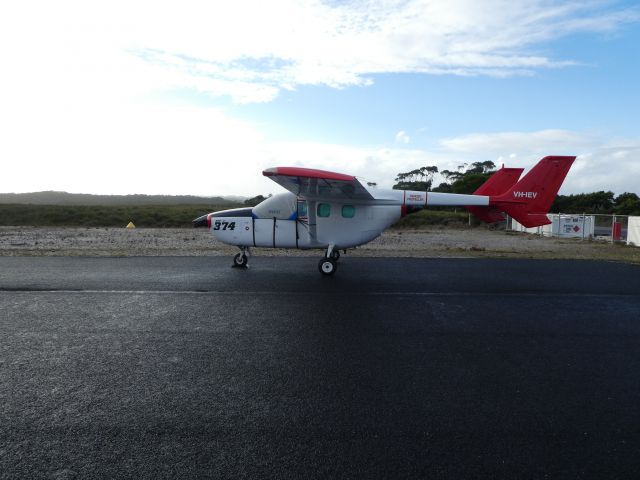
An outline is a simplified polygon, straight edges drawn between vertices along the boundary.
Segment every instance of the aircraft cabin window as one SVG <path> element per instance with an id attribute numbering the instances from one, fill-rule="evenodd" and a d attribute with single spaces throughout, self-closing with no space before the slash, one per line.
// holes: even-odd
<path id="1" fill-rule="evenodd" d="M 298 201 L 297 206 L 298 213 L 298 217 L 307 217 L 308 213 L 307 207 L 307 203 L 303 201 Z"/>
<path id="2" fill-rule="evenodd" d="M 317 215 L 320 217 L 328 217 L 330 216 L 331 208 L 330 204 L 323 203 L 319 203 L 317 206 Z"/>
<path id="3" fill-rule="evenodd" d="M 352 205 L 343 205 L 342 208 L 342 217 L 347 218 L 353 218 L 355 215 L 355 207 Z"/>

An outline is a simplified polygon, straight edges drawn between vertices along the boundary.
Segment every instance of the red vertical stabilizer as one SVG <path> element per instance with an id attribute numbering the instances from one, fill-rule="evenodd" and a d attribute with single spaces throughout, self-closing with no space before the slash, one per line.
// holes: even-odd
<path id="1" fill-rule="evenodd" d="M 517 182 L 524 168 L 505 168 L 503 167 L 490 176 L 488 180 L 479 187 L 474 193 L 476 195 L 497 196 L 502 194 Z M 502 213 L 498 208 L 490 206 L 488 207 L 466 206 L 465 209 L 481 220 L 487 223 L 493 223 L 503 221 L 504 217 Z"/>
<path id="2" fill-rule="evenodd" d="M 529 228 L 544 225 L 551 223 L 547 218 L 547 214 L 576 156 L 548 156 L 539 161 L 521 180 L 502 194 L 497 196 L 490 196 L 490 206 L 494 206 L 511 216 L 525 227 Z"/>

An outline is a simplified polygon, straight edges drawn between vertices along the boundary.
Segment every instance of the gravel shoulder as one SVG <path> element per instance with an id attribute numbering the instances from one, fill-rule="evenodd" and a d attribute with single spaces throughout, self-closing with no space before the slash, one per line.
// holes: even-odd
<path id="1" fill-rule="evenodd" d="M 640 248 L 598 241 L 547 238 L 534 235 L 481 228 L 468 229 L 431 227 L 418 230 L 388 230 L 377 239 L 370 243 L 349 251 L 349 255 L 371 257 L 480 257 L 590 259 L 640 263 Z M 216 241 L 206 229 L 182 229 L 66 228 L 16 227 L 0 227 L 0 256 L 224 256 L 236 254 L 237 249 Z M 309 251 L 255 248 L 254 254 L 264 256 L 318 256 L 318 250 Z"/>

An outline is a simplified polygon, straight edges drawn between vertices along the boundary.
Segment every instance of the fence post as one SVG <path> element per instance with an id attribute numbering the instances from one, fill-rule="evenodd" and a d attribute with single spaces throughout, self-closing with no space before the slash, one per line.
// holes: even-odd
<path id="1" fill-rule="evenodd" d="M 584 240 L 585 236 L 585 232 L 586 216 L 585 212 L 583 212 L 582 217 L 583 215 L 582 228 L 582 240 Z"/>
<path id="2" fill-rule="evenodd" d="M 614 214 L 612 219 L 611 230 L 611 242 L 612 244 L 615 243 L 614 235 L 614 231 L 616 222 L 616 215 Z"/>

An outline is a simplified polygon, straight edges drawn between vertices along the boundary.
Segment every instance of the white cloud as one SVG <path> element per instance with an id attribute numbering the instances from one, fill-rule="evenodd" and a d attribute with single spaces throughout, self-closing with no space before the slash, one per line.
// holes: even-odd
<path id="1" fill-rule="evenodd" d="M 569 153 L 591 142 L 589 138 L 579 133 L 563 130 L 545 130 L 533 132 L 505 132 L 488 134 L 484 133 L 477 133 L 451 138 L 447 138 L 440 141 L 440 145 L 447 150 L 454 152 L 467 153 L 473 153 L 482 152 L 493 157 L 512 154 L 517 151 L 524 151 L 541 154 L 547 154 L 551 152 L 561 154 L 568 149 Z"/>
<path id="2" fill-rule="evenodd" d="M 577 59 L 555 59 L 538 54 L 538 44 L 573 33 L 612 31 L 627 22 L 637 21 L 640 17 L 637 9 L 617 10 L 604 8 L 601 1 L 551 4 L 547 1 L 463 0 L 432 1 L 420 0 L 351 2 L 327 4 L 314 0 L 275 0 L 271 2 L 235 2 L 213 9 L 199 2 L 191 2 L 177 10 L 152 7 L 156 21 L 140 22 L 136 27 L 141 48 L 138 54 L 147 61 L 155 61 L 167 70 L 186 74 L 185 83 L 218 95 L 224 85 L 232 86 L 234 82 L 244 82 L 246 87 L 269 88 L 256 97 L 262 101 L 269 101 L 283 88 L 294 88 L 299 85 L 326 85 L 338 88 L 372 83 L 369 75 L 385 73 L 416 73 L 503 76 L 529 74 L 540 68 L 556 68 L 574 64 Z M 240 102 L 256 101 L 255 97 L 239 94 L 231 89 L 225 92 Z M 164 29 L 158 30 L 158 24 L 168 25 L 180 32 L 180 38 L 168 37 Z M 180 24 L 189 25 L 188 33 L 180 29 Z M 214 86 L 202 79 L 216 79 Z M 201 20 L 192 23 L 194 12 Z"/>
<path id="3" fill-rule="evenodd" d="M 410 138 L 408 134 L 404 131 L 400 131 L 396 134 L 395 139 L 395 143 L 407 144 L 410 142 Z"/>
<path id="4" fill-rule="evenodd" d="M 622 11 L 602 7 L 601 1 L 553 4 L 542 0 L 522 2 L 501 0 L 399 1 L 328 3 L 311 0 L 212 2 L 191 0 L 178 3 L 114 0 L 104 2 L 56 1 L 3 2 L 0 7 L 0 58 L 4 65 L 0 81 L 0 191 L 29 191 L 49 189 L 103 193 L 135 193 L 254 194 L 278 188 L 259 172 L 274 165 L 297 164 L 352 173 L 388 186 L 398 172 L 429 164 L 454 170 L 458 164 L 516 154 L 521 166 L 530 166 L 537 157 L 550 153 L 581 153 L 567 183 L 575 192 L 589 189 L 636 190 L 639 140 L 610 142 L 593 135 L 559 130 L 524 133 L 477 134 L 446 139 L 433 151 L 269 141 L 256 125 L 230 118 L 223 110 L 183 105 L 164 93 L 184 89 L 215 96 L 226 95 L 241 103 L 269 102 L 282 90 L 305 85 L 326 85 L 337 88 L 370 84 L 372 74 L 406 72 L 471 75 L 511 75 L 564 66 L 579 59 L 555 59 L 539 54 L 539 45 L 561 35 L 614 30 L 627 21 L 638 21 L 638 9 Z M 406 145 L 410 137 L 401 131 L 397 139 Z"/>
<path id="5" fill-rule="evenodd" d="M 26 84 L 33 87 L 72 88 L 67 82 L 71 74 L 73 83 L 110 90 L 126 87 L 127 91 L 188 88 L 214 95 L 228 95 L 238 102 L 269 102 L 282 90 L 304 85 L 326 85 L 338 88 L 371 83 L 370 75 L 386 73 L 417 73 L 502 76 L 532 73 L 539 69 L 568 66 L 581 59 L 557 59 L 540 54 L 540 44 L 573 33 L 613 31 L 625 23 L 640 21 L 639 8 L 614 8 L 599 0 L 572 2 L 485 0 L 405 0 L 325 3 L 317 0 L 292 0 L 213 2 L 198 0 L 171 2 L 114 0 L 99 3 L 76 0 L 44 1 L 6 2 L 0 9 L 0 48 L 5 65 L 2 89 Z"/>
<path id="6" fill-rule="evenodd" d="M 555 130 L 534 132 L 512 132 L 488 134 L 473 134 L 454 139 L 442 140 L 440 148 L 432 150 L 359 147 L 310 143 L 284 143 L 264 145 L 264 150 L 269 152 L 268 159 L 261 167 L 280 165 L 292 165 L 325 169 L 352 174 L 377 183 L 381 187 L 390 188 L 397 173 L 428 165 L 436 165 L 441 170 L 457 170 L 458 166 L 491 159 L 498 167 L 503 163 L 507 166 L 529 169 L 543 157 L 549 155 L 578 155 L 564 183 L 560 193 L 572 194 L 604 190 L 612 190 L 617 194 L 627 191 L 640 193 L 640 138 L 609 140 L 599 134 Z M 274 191 L 273 187 L 266 183 L 267 191 Z M 436 177 L 436 183 L 444 180 Z"/>
<path id="7" fill-rule="evenodd" d="M 442 140 L 437 148 L 428 150 L 399 147 L 354 146 L 313 142 L 274 142 L 263 135 L 258 126 L 228 118 L 222 111 L 209 108 L 138 103 L 133 106 L 109 99 L 98 104 L 74 105 L 72 111 L 62 115 L 65 106 L 52 99 L 51 108 L 36 112 L 28 111 L 20 118 L 8 120 L 0 115 L 0 131 L 4 133 L 0 149 L 3 171 L 0 177 L 0 191 L 34 191 L 51 189 L 97 193 L 188 193 L 204 195 L 252 195 L 280 191 L 280 187 L 261 175 L 263 169 L 275 166 L 293 165 L 337 171 L 355 175 L 390 188 L 397 173 L 428 165 L 436 165 L 441 169 L 455 170 L 459 165 L 492 159 L 496 164 L 529 168 L 543 156 L 551 154 L 577 154 L 578 158 L 563 186 L 562 194 L 604 190 L 639 192 L 637 180 L 640 176 L 640 138 L 609 140 L 597 134 L 558 130 L 473 134 Z M 126 106 L 126 115 L 120 113 Z"/>
<path id="8" fill-rule="evenodd" d="M 498 166 L 503 163 L 507 166 L 531 167 L 541 158 L 548 155 L 578 155 L 561 190 L 562 193 L 579 193 L 603 190 L 611 190 L 618 194 L 625 191 L 640 192 L 638 178 L 640 178 L 640 138 L 624 139 L 609 139 L 601 134 L 592 132 L 578 132 L 563 130 L 544 130 L 532 132 L 505 132 L 485 134 L 476 133 L 442 140 L 440 146 L 443 153 L 455 155 L 458 159 L 447 161 L 445 168 L 451 169 L 464 162 L 468 163 L 485 160 L 493 160 Z"/>

